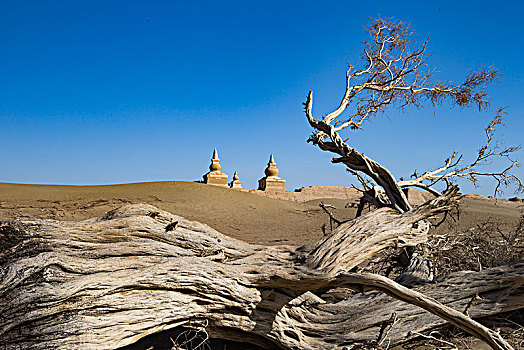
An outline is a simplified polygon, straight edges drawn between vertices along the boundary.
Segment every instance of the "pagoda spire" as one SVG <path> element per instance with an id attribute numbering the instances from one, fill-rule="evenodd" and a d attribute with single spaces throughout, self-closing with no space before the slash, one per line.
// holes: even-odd
<path id="1" fill-rule="evenodd" d="M 219 163 L 220 159 L 219 160 L 217 150 L 215 147 L 209 168 L 211 172 L 216 171 L 220 171 L 222 167 L 221 166 Z"/>
<path id="2" fill-rule="evenodd" d="M 259 180 L 259 190 L 268 191 L 286 191 L 285 186 L 285 180 L 279 177 L 278 178 L 279 170 L 276 166 L 276 162 L 275 162 L 273 154 L 270 154 L 269 163 L 268 161 L 267 166 L 264 172 L 266 176 Z"/>
<path id="3" fill-rule="evenodd" d="M 203 174 L 204 182 L 207 184 L 220 186 L 224 187 L 228 187 L 227 178 L 228 180 L 228 175 L 222 172 L 221 171 L 222 167 L 219 162 L 218 153 L 216 148 L 214 148 L 213 154 L 211 159 L 211 163 L 209 167 L 209 172 L 204 175 Z"/>
<path id="4" fill-rule="evenodd" d="M 276 162 L 274 160 L 273 154 L 271 154 L 270 157 L 268 164 L 267 162 L 267 167 L 265 170 L 265 175 L 268 176 L 278 176 L 279 172 L 279 170 L 276 166 Z"/>

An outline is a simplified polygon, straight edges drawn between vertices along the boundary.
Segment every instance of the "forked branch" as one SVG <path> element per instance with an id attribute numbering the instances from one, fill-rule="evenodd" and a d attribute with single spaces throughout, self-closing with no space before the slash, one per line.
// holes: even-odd
<path id="1" fill-rule="evenodd" d="M 495 195 L 500 194 L 502 187 L 507 187 L 513 184 L 517 188 L 517 192 L 524 192 L 524 185 L 521 179 L 509 171 L 519 166 L 518 161 L 512 158 L 513 153 L 521 149 L 521 146 L 513 147 L 502 147 L 501 143 L 494 140 L 495 131 L 497 126 L 502 124 L 503 109 L 499 108 L 494 118 L 485 129 L 486 142 L 478 151 L 476 158 L 470 164 L 464 164 L 464 157 L 455 151 L 450 156 L 442 167 L 424 173 L 419 176 L 415 171 L 412 180 L 402 181 L 398 183 L 400 187 L 417 187 L 429 190 L 436 195 L 440 195 L 440 193 L 431 187 L 442 181 L 446 182 L 449 186 L 452 180 L 459 178 L 472 182 L 477 188 L 479 177 L 491 177 L 497 182 L 494 191 Z M 501 158 L 507 161 L 507 166 L 503 169 L 499 171 L 483 171 L 478 168 L 484 165 L 488 165 L 491 160 L 497 158 Z"/>

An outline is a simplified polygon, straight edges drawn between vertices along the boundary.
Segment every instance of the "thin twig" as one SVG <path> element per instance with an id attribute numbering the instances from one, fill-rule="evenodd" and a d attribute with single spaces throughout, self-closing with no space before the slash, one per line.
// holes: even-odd
<path id="1" fill-rule="evenodd" d="M 413 334 L 424 338 L 427 339 L 435 340 L 436 341 L 447 345 L 452 346 L 453 349 L 457 349 L 457 346 L 453 343 L 440 339 L 437 338 L 430 335 L 426 335 L 415 331 L 410 331 L 409 334 L 413 335 Z"/>

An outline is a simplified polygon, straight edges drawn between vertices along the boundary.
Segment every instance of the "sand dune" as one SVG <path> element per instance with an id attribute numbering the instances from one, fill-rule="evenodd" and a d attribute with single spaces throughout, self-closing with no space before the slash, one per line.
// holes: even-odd
<path id="1" fill-rule="evenodd" d="M 354 202 L 356 198 L 341 199 L 337 198 L 319 199 L 323 197 L 329 197 L 330 187 L 324 192 L 316 188 L 313 200 L 302 202 L 274 199 L 251 192 L 244 192 L 197 183 L 185 182 L 153 182 L 131 184 L 95 186 L 29 185 L 0 183 L 0 219 L 5 220 L 20 217 L 45 218 L 60 220 L 81 220 L 97 216 L 105 212 L 129 203 L 148 203 L 157 207 L 187 218 L 205 223 L 225 234 L 253 243 L 276 244 L 301 244 L 310 242 L 321 237 L 323 224 L 329 229 L 329 218 L 318 206 L 321 200 L 336 207 L 335 214 L 338 218 L 344 219 L 354 217 L 355 208 L 345 208 L 346 204 Z M 499 200 L 483 200 L 472 198 L 465 198 L 461 203 L 462 214 L 458 223 L 451 222 L 437 230 L 458 230 L 473 226 L 480 221 L 492 218 L 506 227 L 517 222 L 522 209 L 522 204 Z"/>

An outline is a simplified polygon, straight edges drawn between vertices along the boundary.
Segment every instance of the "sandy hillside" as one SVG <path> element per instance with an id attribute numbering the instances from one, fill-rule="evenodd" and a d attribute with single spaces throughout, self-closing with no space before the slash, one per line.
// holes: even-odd
<path id="1" fill-rule="evenodd" d="M 46 218 L 61 220 L 81 220 L 100 215 L 109 210 L 131 203 L 148 203 L 181 216 L 208 224 L 221 232 L 246 241 L 268 244 L 302 244 L 321 238 L 323 224 L 329 229 L 329 221 L 327 216 L 318 206 L 320 200 L 337 208 L 334 212 L 339 219 L 354 217 L 355 208 L 344 208 L 349 203 L 353 202 L 357 199 L 319 199 L 330 195 L 332 189 L 326 188 L 325 193 L 317 189 L 313 200 L 302 202 L 275 199 L 249 192 L 244 192 L 197 183 L 183 182 L 154 182 L 132 184 L 96 186 L 73 186 L 0 184 L 0 219 L 5 220 L 21 217 Z M 515 224 L 524 208 L 522 204 L 503 200 L 481 199 L 466 197 L 461 204 L 461 213 L 458 223 L 450 221 L 437 230 L 459 230 L 471 227 L 480 222 L 490 219 L 507 226 Z"/>

